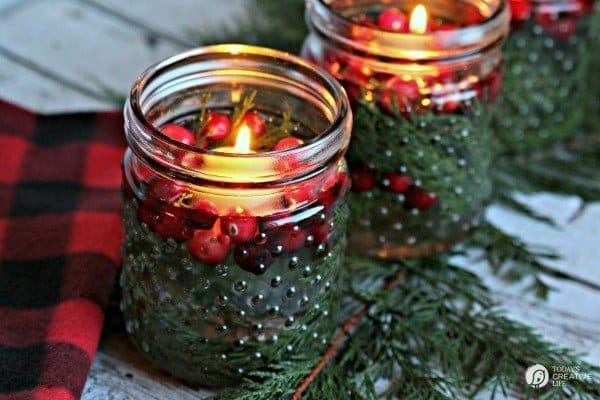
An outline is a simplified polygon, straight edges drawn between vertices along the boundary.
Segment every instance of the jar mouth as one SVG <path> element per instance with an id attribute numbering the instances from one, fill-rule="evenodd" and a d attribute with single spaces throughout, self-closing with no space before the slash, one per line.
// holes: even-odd
<path id="1" fill-rule="evenodd" d="M 362 24 L 338 12 L 338 8 L 379 2 L 375 1 L 343 0 L 308 0 L 306 19 L 313 31 L 356 52 L 392 59 L 414 61 L 425 61 L 460 57 L 477 52 L 503 41 L 508 35 L 510 27 L 510 11 L 506 0 L 442 0 L 426 2 L 428 7 L 443 9 L 444 4 L 461 4 L 475 6 L 485 19 L 480 23 L 451 30 L 436 31 L 420 34 L 392 32 L 376 27 Z M 393 6 L 394 2 L 386 1 L 385 6 Z"/>
<path id="2" fill-rule="evenodd" d="M 222 182 L 255 183 L 294 178 L 308 173 L 345 153 L 349 143 L 351 127 L 351 109 L 345 92 L 337 81 L 325 71 L 291 54 L 260 47 L 237 44 L 224 44 L 196 48 L 166 59 L 150 67 L 138 77 L 131 90 L 124 109 L 127 140 L 133 152 L 153 165 L 188 177 Z M 315 112 L 315 128 L 311 139 L 301 146 L 286 150 L 244 154 L 201 148 L 176 141 L 163 134 L 159 129 L 161 125 L 186 112 L 192 112 L 199 104 L 198 93 L 220 92 L 214 101 L 215 107 L 233 107 L 234 98 L 251 86 L 260 94 L 262 88 L 266 92 L 289 97 L 295 110 L 301 110 L 303 105 Z M 178 94 L 185 101 L 178 105 L 180 111 L 159 111 L 168 97 L 176 105 Z M 201 166 L 191 166 L 178 161 L 183 154 L 192 155 L 203 161 Z M 266 93 L 264 99 L 266 106 L 276 111 L 277 105 L 269 103 Z"/>

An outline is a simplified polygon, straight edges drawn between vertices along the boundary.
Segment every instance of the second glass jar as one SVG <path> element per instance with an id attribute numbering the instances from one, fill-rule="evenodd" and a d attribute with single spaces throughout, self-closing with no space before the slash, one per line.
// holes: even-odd
<path id="1" fill-rule="evenodd" d="M 383 258 L 416 257 L 444 251 L 454 244 L 463 240 L 480 224 L 484 207 L 491 194 L 491 181 L 488 174 L 492 155 L 492 143 L 488 122 L 489 108 L 502 89 L 503 65 L 501 47 L 509 31 L 509 11 L 504 1 L 428 1 L 425 19 L 408 21 L 408 15 L 416 9 L 414 1 L 324 0 L 307 0 L 307 19 L 311 32 L 304 45 L 303 56 L 310 61 L 324 67 L 342 82 L 356 111 L 352 142 L 347 156 L 352 174 L 351 216 L 349 250 Z"/>

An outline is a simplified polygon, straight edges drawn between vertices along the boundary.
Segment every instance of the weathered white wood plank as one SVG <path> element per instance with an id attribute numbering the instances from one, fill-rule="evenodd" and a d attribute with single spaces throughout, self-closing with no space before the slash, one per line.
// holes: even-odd
<path id="1" fill-rule="evenodd" d="M 82 0 L 87 3 L 98 4 L 102 9 L 106 8 L 143 24 L 158 32 L 162 32 L 171 37 L 175 37 L 188 43 L 193 40 L 191 33 L 208 33 L 221 30 L 225 27 L 234 27 L 236 21 L 245 11 L 245 0 L 227 0 L 216 3 L 212 0 L 179 0 L 175 2 L 168 0 L 156 0 L 140 2 L 124 2 L 120 0 Z"/>
<path id="2" fill-rule="evenodd" d="M 124 334 L 117 334 L 111 337 L 105 338 L 94 362 L 83 392 L 82 400 L 198 400 L 206 397 L 212 393 L 206 390 L 191 387 L 154 369 L 128 341 Z"/>
<path id="3" fill-rule="evenodd" d="M 82 4 L 75 0 L 50 1 L 40 0 L 27 2 L 25 6 L 17 8 L 4 19 L 0 14 L 0 46 L 30 61 L 36 65 L 99 94 L 106 88 L 121 94 L 126 94 L 136 76 L 152 63 L 182 50 L 182 47 L 162 39 L 148 36 L 143 29 L 132 27 L 125 22 Z M 66 98 L 56 108 L 65 109 L 91 110 L 99 108 L 97 102 L 86 103 L 83 99 L 74 102 Z M 0 86 L 3 97 L 10 98 L 18 94 L 8 91 L 8 87 Z M 147 3 L 136 2 L 142 7 Z"/>
<path id="4" fill-rule="evenodd" d="M 54 80 L 41 76 L 0 55 L 0 98 L 10 101 L 23 107 L 47 113 L 54 113 L 78 110 L 80 105 L 97 109 L 112 107 L 111 103 L 94 98 L 68 88 Z M 70 105 L 65 107 L 65 103 Z"/>
<path id="5" fill-rule="evenodd" d="M 533 221 L 531 219 L 506 210 L 498 206 L 490 207 L 487 216 L 490 221 L 507 233 L 517 236 L 530 245 L 542 245 L 553 249 L 561 255 L 562 259 L 547 262 L 554 269 L 590 282 L 596 285 L 600 285 L 600 213 L 600 203 L 589 204 L 586 208 L 582 210 L 582 201 L 576 197 L 542 193 L 528 196 L 521 195 L 517 197 L 541 214 L 551 217 L 556 223 L 558 227 L 552 227 L 544 223 Z"/>

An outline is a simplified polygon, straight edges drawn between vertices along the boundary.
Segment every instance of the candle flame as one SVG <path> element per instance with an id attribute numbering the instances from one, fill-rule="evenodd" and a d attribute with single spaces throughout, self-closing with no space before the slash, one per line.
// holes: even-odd
<path id="1" fill-rule="evenodd" d="M 250 149 L 251 141 L 251 132 L 250 128 L 246 125 L 242 125 L 239 129 L 237 134 L 235 146 L 235 152 L 241 154 L 247 154 L 251 153 Z"/>
<path id="2" fill-rule="evenodd" d="M 420 4 L 416 6 L 411 14 L 409 25 L 410 32 L 417 34 L 423 34 L 427 32 L 427 24 L 428 16 L 426 8 Z"/>

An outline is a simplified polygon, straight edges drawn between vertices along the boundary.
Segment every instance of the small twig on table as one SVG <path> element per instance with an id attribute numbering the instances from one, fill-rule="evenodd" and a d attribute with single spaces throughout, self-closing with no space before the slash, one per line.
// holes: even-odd
<path id="1" fill-rule="evenodd" d="M 345 321 L 321 358 L 311 371 L 302 381 L 293 394 L 291 400 L 300 400 L 304 392 L 317 377 L 326 366 L 337 354 L 346 341 L 349 334 L 363 319 L 367 315 L 369 304 L 365 304 L 361 310 L 353 315 Z M 382 287 L 383 290 L 391 290 L 403 282 L 406 272 L 405 270 L 401 270 L 396 274 L 387 280 Z"/>

